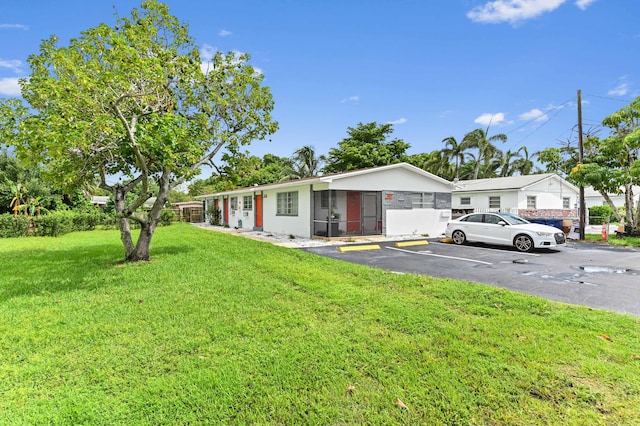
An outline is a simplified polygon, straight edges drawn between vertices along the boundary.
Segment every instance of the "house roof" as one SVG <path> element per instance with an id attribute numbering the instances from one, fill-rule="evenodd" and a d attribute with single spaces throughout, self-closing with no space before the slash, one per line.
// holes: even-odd
<path id="1" fill-rule="evenodd" d="M 202 199 L 214 196 L 238 194 L 253 191 L 267 189 L 276 189 L 294 186 L 298 186 L 302 184 L 329 183 L 337 180 L 369 174 L 376 173 L 387 170 L 404 169 L 431 179 L 449 186 L 453 186 L 453 184 L 447 180 L 407 163 L 398 163 L 390 165 L 326 175 L 269 184 L 258 185 L 210 194 L 196 196 L 195 199 Z"/>
<path id="2" fill-rule="evenodd" d="M 560 180 L 569 187 L 578 192 L 578 188 L 565 180 L 558 175 L 551 173 L 539 174 L 519 176 L 502 177 L 459 181 L 455 183 L 456 187 L 452 192 L 468 192 L 491 191 L 521 190 L 525 190 L 534 185 L 547 180 L 552 179 Z"/>

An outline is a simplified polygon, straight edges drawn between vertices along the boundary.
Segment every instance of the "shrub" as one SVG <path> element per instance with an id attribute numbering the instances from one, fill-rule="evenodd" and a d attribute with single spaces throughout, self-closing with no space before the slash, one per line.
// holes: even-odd
<path id="1" fill-rule="evenodd" d="M 176 216 L 175 211 L 171 210 L 173 209 L 166 208 L 162 210 L 160 218 L 160 224 L 164 226 L 172 225 L 171 224 L 172 222 L 176 220 Z"/>
<path id="2" fill-rule="evenodd" d="M 37 236 L 48 236 L 55 237 L 74 231 L 74 219 L 75 213 L 68 211 L 56 211 L 49 214 L 34 217 L 33 219 Z"/>
<path id="3" fill-rule="evenodd" d="M 600 205 L 598 206 L 593 206 L 589 208 L 589 224 L 594 225 L 598 225 L 603 223 L 601 222 L 607 222 L 616 216 L 614 216 L 613 211 L 609 205 Z"/>
<path id="4" fill-rule="evenodd" d="M 5 238 L 24 237 L 28 235 L 31 222 L 29 216 L 21 215 L 15 216 L 9 213 L 0 214 L 0 238 Z"/>

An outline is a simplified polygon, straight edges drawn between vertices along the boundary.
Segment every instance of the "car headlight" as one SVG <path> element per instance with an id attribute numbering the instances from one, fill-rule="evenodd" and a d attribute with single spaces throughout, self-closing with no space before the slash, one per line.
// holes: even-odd
<path id="1" fill-rule="evenodd" d="M 551 232 L 543 232 L 539 231 L 538 230 L 537 235 L 544 237 L 550 237 L 554 234 Z"/>

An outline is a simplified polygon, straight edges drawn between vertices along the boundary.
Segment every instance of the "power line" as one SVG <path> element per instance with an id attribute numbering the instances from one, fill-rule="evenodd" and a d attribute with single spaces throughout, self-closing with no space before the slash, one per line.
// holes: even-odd
<path id="1" fill-rule="evenodd" d="M 567 100 L 558 106 L 548 111 L 545 115 L 555 110 L 555 114 L 552 115 L 546 120 L 528 134 L 516 142 L 516 144 L 520 144 L 525 140 L 538 131 L 564 110 L 566 105 L 572 102 L 571 100 Z M 526 126 L 540 119 L 537 117 L 509 132 L 508 134 L 513 132 Z"/>
<path id="2" fill-rule="evenodd" d="M 602 96 L 591 94 L 584 94 L 590 97 L 593 97 L 608 100 L 625 103 L 631 103 L 634 101 L 633 99 L 629 100 L 623 99 L 619 99 Z"/>

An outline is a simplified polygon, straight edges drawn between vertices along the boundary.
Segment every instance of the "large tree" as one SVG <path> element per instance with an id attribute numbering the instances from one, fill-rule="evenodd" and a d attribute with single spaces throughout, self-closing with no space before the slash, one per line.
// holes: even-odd
<path id="1" fill-rule="evenodd" d="M 485 130 L 478 128 L 466 134 L 463 138 L 462 145 L 463 143 L 466 149 L 473 148 L 477 149 L 478 153 L 475 166 L 473 179 L 492 177 L 493 171 L 491 167 L 491 161 L 499 150 L 493 142 L 506 142 L 507 138 L 506 134 L 496 134 L 492 136 L 488 136 L 489 127 Z M 485 173 L 481 176 L 480 171 L 484 166 Z"/>
<path id="2" fill-rule="evenodd" d="M 273 102 L 269 89 L 261 85 L 263 77 L 247 64 L 248 56 L 217 53 L 210 63 L 204 66 L 186 25 L 170 14 L 166 5 L 150 0 L 142 3 L 140 9 L 133 9 L 129 17 L 117 17 L 115 27 L 102 24 L 83 32 L 63 47 L 54 36 L 42 42 L 39 53 L 29 56 L 30 77 L 21 81 L 22 95 L 28 106 L 11 104 L 16 130 L 12 133 L 13 143 L 21 156 L 43 165 L 51 179 L 66 188 L 74 188 L 86 182 L 95 182 L 113 194 L 126 261 L 148 260 L 152 237 L 171 188 L 198 173 L 201 166 L 212 162 L 216 154 L 225 146 L 236 147 L 264 137 L 278 129 L 271 117 Z M 145 201 L 155 194 L 156 200 L 148 214 L 138 211 Z M 131 220 L 140 224 L 140 234 L 135 245 L 131 233 Z M 140 194 L 129 203 L 127 195 L 133 192 Z M 158 189 L 155 193 L 150 192 L 153 185 Z"/>
<path id="3" fill-rule="evenodd" d="M 290 160 L 291 166 L 289 177 L 293 179 L 298 179 L 316 176 L 320 173 L 322 164 L 326 161 L 326 157 L 323 155 L 317 155 L 314 148 L 310 145 L 305 145 L 294 152 Z"/>
<path id="4" fill-rule="evenodd" d="M 447 162 L 451 162 L 452 158 L 455 162 L 455 172 L 452 178 L 457 182 L 460 178 L 460 165 L 464 163 L 465 157 L 465 150 L 468 148 L 466 143 L 462 142 L 458 142 L 453 135 L 442 140 L 446 147 L 441 150 L 445 157 Z M 451 179 L 450 177 L 446 177 L 444 178 Z"/>
<path id="5" fill-rule="evenodd" d="M 605 138 L 590 137 L 585 144 L 585 150 L 584 163 L 575 165 L 568 178 L 577 184 L 585 186 L 590 185 L 601 194 L 611 207 L 617 219 L 622 219 L 608 194 L 625 194 L 625 215 L 628 231 L 634 235 L 640 235 L 640 202 L 634 206 L 634 197 L 633 188 L 640 184 L 640 97 L 637 97 L 631 104 L 605 118 L 601 124 L 610 129 L 610 135 Z"/>
<path id="6" fill-rule="evenodd" d="M 348 137 L 339 142 L 337 148 L 330 149 L 324 172 L 334 173 L 393 164 L 401 162 L 406 160 L 406 152 L 411 146 L 398 138 L 386 140 L 393 132 L 392 124 L 379 124 L 372 122 L 366 124 L 360 123 L 354 128 L 350 127 L 347 129 Z"/>

